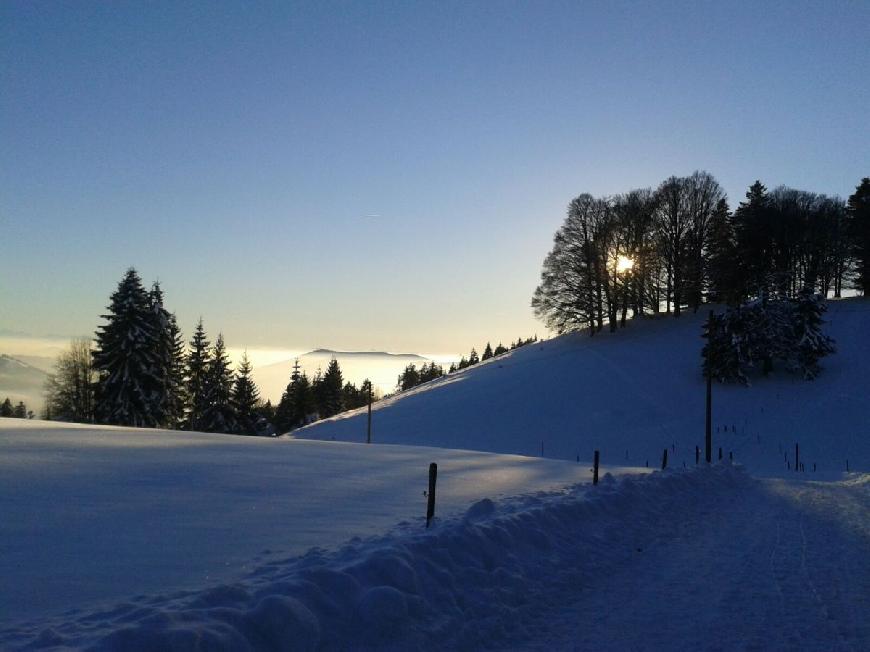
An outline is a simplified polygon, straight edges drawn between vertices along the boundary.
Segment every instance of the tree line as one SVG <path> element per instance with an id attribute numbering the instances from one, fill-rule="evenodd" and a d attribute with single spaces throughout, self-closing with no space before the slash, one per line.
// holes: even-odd
<path id="1" fill-rule="evenodd" d="M 174 315 L 164 307 L 162 288 L 156 283 L 147 291 L 136 269 L 129 268 L 113 294 L 93 342 L 86 338 L 72 340 L 69 349 L 61 354 L 46 382 L 45 418 L 66 421 L 254 435 L 274 434 L 365 404 L 371 397 L 376 398 L 368 380 L 359 388 L 343 381 L 339 362 L 333 358 L 324 374 L 319 371 L 311 381 L 295 362 L 293 373 L 277 407 L 262 399 L 252 376 L 253 367 L 245 352 L 237 369 L 233 370 L 222 333 L 211 343 L 200 318 L 190 341 L 186 343 Z"/>
<path id="2" fill-rule="evenodd" d="M 452 363 L 446 373 L 450 374 L 503 354 L 515 349 L 538 341 L 537 335 L 525 339 L 520 338 L 515 342 L 511 342 L 510 348 L 505 347 L 500 341 L 494 350 L 488 341 L 481 356 L 477 353 L 476 348 L 472 348 L 468 357 L 462 356 L 458 363 Z M 398 377 L 397 384 L 398 391 L 405 391 L 429 381 L 442 377 L 445 373 L 441 365 L 432 362 L 423 364 L 419 370 L 413 362 L 407 366 Z"/>
<path id="3" fill-rule="evenodd" d="M 655 189 L 645 188 L 610 197 L 597 198 L 584 193 L 570 202 L 564 223 L 555 234 L 553 247 L 544 260 L 540 281 L 531 301 L 536 316 L 559 333 L 587 328 L 591 336 L 608 326 L 612 332 L 629 317 L 663 312 L 678 317 L 685 308 L 696 312 L 703 302 L 722 302 L 733 306 L 762 297 L 796 298 L 802 290 L 839 297 L 845 288 L 865 292 L 870 284 L 870 178 L 864 178 L 848 200 L 782 186 L 770 191 L 758 180 L 752 185 L 735 211 L 731 212 L 724 191 L 712 175 L 700 171 L 686 177 L 670 177 Z"/>

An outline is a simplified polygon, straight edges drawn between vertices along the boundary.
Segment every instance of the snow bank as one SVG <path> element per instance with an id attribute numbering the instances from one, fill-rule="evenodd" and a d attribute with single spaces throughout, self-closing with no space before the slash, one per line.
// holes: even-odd
<path id="1" fill-rule="evenodd" d="M 195 592 L 134 598 L 109 610 L 72 616 L 47 624 L 0 631 L 0 646 L 13 649 L 174 650 L 219 650 L 466 649 L 512 647 L 519 641 L 536 638 L 538 624 L 569 595 L 593 591 L 607 582 L 608 574 L 633 561 L 678 523 L 698 518 L 703 511 L 725 506 L 755 481 L 728 464 L 697 470 L 680 470 L 616 479 L 607 473 L 598 487 L 578 484 L 567 490 L 502 499 L 480 499 L 462 515 L 439 521 L 430 531 L 402 532 L 365 540 L 356 539 L 335 553 L 314 549 L 304 555 L 263 564 L 242 581 Z"/>

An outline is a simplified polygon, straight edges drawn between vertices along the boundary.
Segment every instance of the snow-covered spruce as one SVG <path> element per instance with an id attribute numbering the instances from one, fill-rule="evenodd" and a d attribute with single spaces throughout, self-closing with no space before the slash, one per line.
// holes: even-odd
<path id="1" fill-rule="evenodd" d="M 158 283 L 154 283 L 150 291 L 146 291 L 136 270 L 130 268 L 111 297 L 108 313 L 102 316 L 107 322 L 97 330 L 93 362 L 93 369 L 97 376 L 94 395 L 95 417 L 98 422 L 108 424 L 175 428 L 180 424 L 183 410 L 183 393 L 182 347 L 179 330 L 174 316 L 164 308 L 163 293 Z"/>
<path id="2" fill-rule="evenodd" d="M 713 316 L 704 333 L 707 343 L 702 352 L 704 374 L 711 373 L 713 378 L 721 382 L 737 382 L 748 385 L 752 370 L 762 370 L 765 375 L 771 371 L 775 360 L 784 361 L 787 371 L 801 375 L 808 380 L 814 379 L 820 372 L 819 359 L 835 351 L 834 339 L 822 333 L 822 316 L 827 308 L 821 296 L 806 290 L 793 299 L 758 300 Z"/>

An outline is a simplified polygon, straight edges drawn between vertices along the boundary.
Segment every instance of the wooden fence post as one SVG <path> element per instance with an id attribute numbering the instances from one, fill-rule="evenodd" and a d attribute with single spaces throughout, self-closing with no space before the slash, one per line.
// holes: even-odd
<path id="1" fill-rule="evenodd" d="M 594 450 L 593 469 L 593 485 L 597 485 L 599 477 L 599 469 L 600 453 L 598 449 Z"/>
<path id="2" fill-rule="evenodd" d="M 695 464 L 697 465 L 699 464 L 700 456 L 700 450 L 699 446 L 696 445 L 695 450 Z"/>
<path id="3" fill-rule="evenodd" d="M 433 462 L 429 467 L 429 486 L 427 496 L 427 504 L 426 527 L 428 528 L 432 519 L 433 519 L 435 510 L 435 498 L 437 474 L 437 464 Z"/>
<path id="4" fill-rule="evenodd" d="M 668 450 L 666 447 L 663 451 L 662 465 L 661 467 L 663 471 L 667 466 L 668 454 Z"/>
<path id="5" fill-rule="evenodd" d="M 719 447 L 718 452 L 718 459 L 721 461 L 723 458 L 723 452 L 722 447 Z"/>

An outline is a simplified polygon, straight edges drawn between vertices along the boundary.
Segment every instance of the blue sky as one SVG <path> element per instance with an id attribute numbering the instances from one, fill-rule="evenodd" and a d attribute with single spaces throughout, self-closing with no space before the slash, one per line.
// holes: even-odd
<path id="1" fill-rule="evenodd" d="M 388 2 L 240 3 L 218 2 L 3 2 L 0 16 L 0 328 L 40 335 L 90 333 L 125 268 L 134 264 L 147 281 L 159 279 L 187 334 L 201 314 L 209 332 L 223 331 L 230 345 L 298 349 L 319 347 L 450 352 L 542 331 L 528 305 L 540 268 L 568 201 L 579 193 L 610 194 L 704 168 L 717 176 L 734 206 L 754 180 L 847 196 L 869 171 L 868 84 L 870 4 L 865 2 L 659 3 L 577 2 Z"/>

